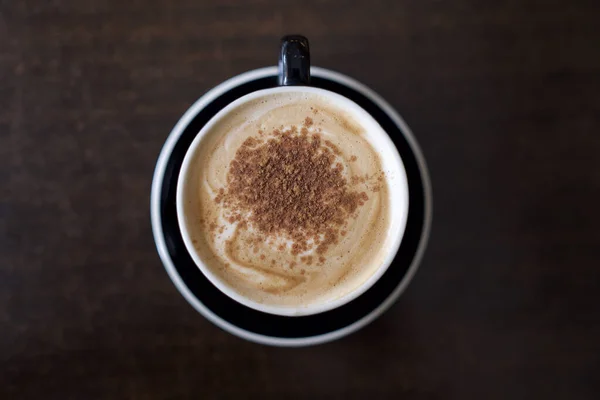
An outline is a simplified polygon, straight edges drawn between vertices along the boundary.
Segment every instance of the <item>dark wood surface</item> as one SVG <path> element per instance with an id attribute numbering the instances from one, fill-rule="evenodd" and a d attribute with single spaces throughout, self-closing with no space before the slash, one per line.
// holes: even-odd
<path id="1" fill-rule="evenodd" d="M 365 1 L 359 5 L 338 1 L 100 1 L 4 1 L 0 2 L 0 399 L 355 398 L 436 399 L 596 399 L 600 397 L 600 35 L 599 1 Z M 392 102 L 413 129 L 427 158 L 433 179 L 434 217 L 431 241 L 418 274 L 396 306 L 366 329 L 334 343 L 303 349 L 273 348 L 245 342 L 213 326 L 186 303 L 169 280 L 156 254 L 149 225 L 149 193 L 154 163 L 170 129 L 195 98 L 224 79 L 247 70 L 275 63 L 279 36 L 297 31 L 311 38 L 313 64 L 341 71 L 366 83 Z"/>

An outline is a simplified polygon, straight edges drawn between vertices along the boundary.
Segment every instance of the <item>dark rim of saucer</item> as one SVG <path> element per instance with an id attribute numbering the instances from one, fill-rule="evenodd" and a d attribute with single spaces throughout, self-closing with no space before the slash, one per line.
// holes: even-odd
<path id="1" fill-rule="evenodd" d="M 186 151 L 199 131 L 217 112 L 236 99 L 252 92 L 277 86 L 277 76 L 273 75 L 246 82 L 232 88 L 215 99 L 199 111 L 183 130 L 168 159 L 160 189 L 160 220 L 168 253 L 177 272 L 187 287 L 198 300 L 218 317 L 239 328 L 254 334 L 277 338 L 294 339 L 324 335 L 344 328 L 370 314 L 388 298 L 403 280 L 417 253 L 425 224 L 425 192 L 420 168 L 414 153 L 403 131 L 380 106 L 360 92 L 342 84 L 325 78 L 313 76 L 310 81 L 312 86 L 338 93 L 354 101 L 373 116 L 393 140 L 403 161 L 409 185 L 409 210 L 405 232 L 397 255 L 385 274 L 367 291 L 352 301 L 336 309 L 309 316 L 290 317 L 267 314 L 242 305 L 221 292 L 204 276 L 187 251 L 180 233 L 176 212 L 176 187 L 177 179 Z"/>

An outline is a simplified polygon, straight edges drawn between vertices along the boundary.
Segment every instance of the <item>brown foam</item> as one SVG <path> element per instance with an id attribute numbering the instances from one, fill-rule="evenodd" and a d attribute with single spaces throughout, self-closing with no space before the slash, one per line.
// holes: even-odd
<path id="1" fill-rule="evenodd" d="M 209 269 L 238 293 L 255 301 L 273 305 L 306 305 L 341 297 L 356 288 L 378 268 L 386 254 L 387 232 L 389 225 L 389 196 L 386 182 L 377 180 L 383 173 L 378 155 L 365 138 L 363 127 L 345 112 L 318 95 L 304 93 L 296 96 L 285 94 L 272 95 L 241 105 L 213 127 L 204 137 L 192 163 L 192 171 L 185 195 L 190 200 L 185 203 L 186 223 L 200 257 Z M 221 189 L 226 188 L 229 166 L 240 146 L 247 140 L 269 140 L 274 130 L 288 129 L 293 126 L 297 135 L 318 133 L 323 136 L 328 147 L 335 149 L 337 159 L 349 184 L 353 182 L 353 189 L 368 193 L 352 217 L 347 220 L 343 228 L 344 234 L 323 248 L 321 254 L 315 249 L 306 254 L 293 254 L 291 243 L 283 237 L 266 239 L 250 224 L 246 223 L 247 215 L 232 215 L 220 201 Z M 210 230 L 211 223 L 220 228 Z"/>

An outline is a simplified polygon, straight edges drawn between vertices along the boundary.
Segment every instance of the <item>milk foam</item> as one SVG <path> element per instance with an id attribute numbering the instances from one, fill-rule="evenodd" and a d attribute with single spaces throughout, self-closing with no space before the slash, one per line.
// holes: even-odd
<path id="1" fill-rule="evenodd" d="M 371 144 L 371 133 L 354 117 L 324 96 L 312 93 L 281 93 L 265 95 L 236 107 L 207 131 L 193 156 L 183 191 L 185 223 L 197 254 L 210 272 L 238 294 L 255 302 L 275 306 L 304 306 L 331 301 L 351 292 L 366 280 L 381 266 L 389 252 L 391 237 L 389 174 L 384 170 L 378 153 Z M 266 140 L 274 129 L 301 127 L 308 116 L 314 122 L 308 129 L 333 143 L 341 151 L 336 160 L 342 164 L 344 177 L 349 181 L 356 176 L 353 190 L 366 191 L 368 199 L 347 222 L 343 236 L 322 255 L 316 254 L 314 248 L 294 257 L 290 251 L 291 239 L 284 237 L 264 238 L 252 225 L 240 230 L 239 221 L 228 222 L 228 210 L 214 201 L 220 189 L 226 187 L 228 167 L 241 145 L 248 137 L 257 137 Z M 310 264 L 300 261 L 300 257 L 313 256 Z"/>

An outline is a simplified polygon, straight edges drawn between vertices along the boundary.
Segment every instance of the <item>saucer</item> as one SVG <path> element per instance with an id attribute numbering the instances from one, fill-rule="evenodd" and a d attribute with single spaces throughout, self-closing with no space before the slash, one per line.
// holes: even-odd
<path id="1" fill-rule="evenodd" d="M 336 309 L 313 315 L 288 317 L 264 313 L 242 305 L 221 292 L 203 275 L 188 253 L 179 230 L 176 212 L 176 186 L 179 173 L 186 151 L 199 131 L 217 112 L 236 99 L 254 91 L 277 86 L 277 67 L 267 67 L 242 74 L 222 83 L 205 94 L 184 114 L 172 130 L 159 156 L 153 178 L 151 197 L 151 219 L 154 237 L 158 252 L 166 270 L 176 287 L 189 303 L 206 318 L 221 328 L 244 339 L 264 344 L 282 346 L 303 346 L 326 342 L 342 337 L 363 327 L 382 314 L 401 294 L 415 274 L 425 249 L 429 234 L 432 210 L 431 187 L 425 161 L 411 131 L 398 114 L 380 96 L 364 85 L 337 72 L 315 67 L 311 67 L 311 85 L 340 94 L 354 101 L 372 115 L 389 135 L 399 151 L 408 179 L 409 204 L 406 228 L 398 253 L 387 271 L 369 290 L 350 302 Z"/>

